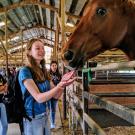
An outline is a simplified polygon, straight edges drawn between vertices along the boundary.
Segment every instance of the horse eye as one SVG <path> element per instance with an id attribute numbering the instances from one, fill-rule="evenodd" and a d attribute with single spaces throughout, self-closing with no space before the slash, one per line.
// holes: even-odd
<path id="1" fill-rule="evenodd" d="M 108 11 L 104 8 L 99 8 L 96 10 L 96 14 L 101 16 L 105 16 L 105 15 L 107 12 Z"/>

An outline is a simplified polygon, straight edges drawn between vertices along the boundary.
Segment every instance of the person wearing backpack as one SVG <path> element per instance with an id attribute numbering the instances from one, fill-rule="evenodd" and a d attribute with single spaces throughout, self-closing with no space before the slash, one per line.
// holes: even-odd
<path id="1" fill-rule="evenodd" d="M 61 80 L 61 75 L 58 68 L 58 64 L 57 61 L 53 60 L 52 60 L 50 64 L 50 69 L 49 73 L 52 81 L 55 86 L 57 86 L 57 85 Z M 56 128 L 55 122 L 56 108 L 57 104 L 57 100 L 58 99 L 52 98 L 50 102 L 50 125 L 51 129 L 52 129 Z"/>
<path id="2" fill-rule="evenodd" d="M 4 103 L 3 104 L 2 99 L 3 95 L 7 92 L 7 82 L 6 81 L 0 73 L 0 122 L 1 126 L 0 131 L 0 135 L 6 135 L 7 133 L 8 125 L 7 118 L 6 109 Z"/>
<path id="3" fill-rule="evenodd" d="M 54 86 L 50 79 L 46 69 L 45 66 L 45 62 L 44 57 L 45 55 L 44 44 L 41 40 L 37 39 L 31 39 L 27 45 L 26 50 L 27 60 L 26 67 L 21 68 L 19 72 L 19 76 L 18 76 L 20 87 L 21 85 L 21 90 L 24 97 L 25 99 L 26 92 L 30 94 L 27 94 L 27 99 L 26 97 L 24 105 L 26 112 L 26 113 L 31 120 L 30 122 L 28 119 L 24 118 L 23 122 L 24 126 L 24 134 L 27 135 L 50 135 L 50 129 L 48 121 L 47 105 L 47 101 L 48 103 L 52 97 L 56 99 L 58 99 L 61 95 L 63 91 L 65 86 L 70 85 L 75 79 L 75 71 L 72 71 L 63 75 L 62 79 L 61 80 L 57 86 Z"/>

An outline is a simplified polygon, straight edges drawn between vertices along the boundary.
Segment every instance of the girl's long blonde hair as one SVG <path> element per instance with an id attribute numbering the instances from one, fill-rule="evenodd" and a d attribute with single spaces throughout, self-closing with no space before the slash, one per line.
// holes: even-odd
<path id="1" fill-rule="evenodd" d="M 26 55 L 27 59 L 26 66 L 29 66 L 31 69 L 34 75 L 34 77 L 37 81 L 42 82 L 46 80 L 50 80 L 49 76 L 47 72 L 47 70 L 45 66 L 45 59 L 41 60 L 40 65 L 37 64 L 35 60 L 30 54 L 30 52 L 32 48 L 33 43 L 37 42 L 35 41 L 41 41 L 39 42 L 44 43 L 39 39 L 31 39 L 28 43 L 26 49 Z"/>

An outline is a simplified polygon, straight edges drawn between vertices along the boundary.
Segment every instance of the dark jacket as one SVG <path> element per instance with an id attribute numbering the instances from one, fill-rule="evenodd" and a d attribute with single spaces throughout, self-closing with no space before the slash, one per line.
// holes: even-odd
<path id="1" fill-rule="evenodd" d="M 0 73 L 0 86 L 2 86 L 6 84 L 6 81 Z M 2 100 L 3 94 L 0 94 L 0 103 L 2 103 Z"/>

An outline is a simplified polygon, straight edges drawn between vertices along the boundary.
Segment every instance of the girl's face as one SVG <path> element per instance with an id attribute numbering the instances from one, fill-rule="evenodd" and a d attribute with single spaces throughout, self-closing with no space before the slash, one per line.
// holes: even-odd
<path id="1" fill-rule="evenodd" d="M 34 42 L 31 49 L 30 54 L 37 62 L 39 62 L 44 59 L 45 54 L 44 45 L 41 41 L 38 41 Z"/>
<path id="2" fill-rule="evenodd" d="M 52 73 L 53 71 L 55 73 L 57 69 L 57 64 L 56 63 L 52 63 L 51 66 Z"/>

